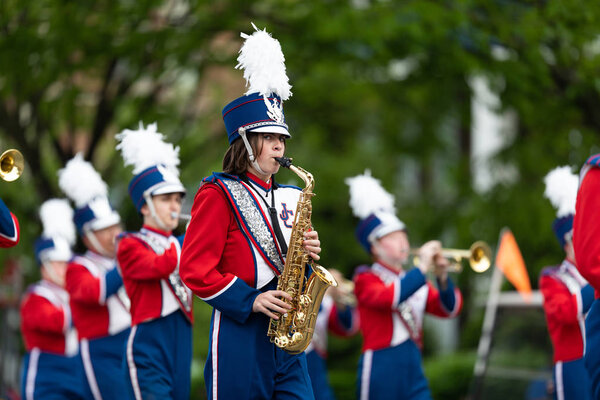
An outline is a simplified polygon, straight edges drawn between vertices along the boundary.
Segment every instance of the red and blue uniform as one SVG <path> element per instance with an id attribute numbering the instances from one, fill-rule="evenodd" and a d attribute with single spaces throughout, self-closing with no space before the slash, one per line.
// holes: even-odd
<path id="1" fill-rule="evenodd" d="M 4 248 L 9 247 L 15 246 L 19 242 L 20 234 L 18 221 L 16 217 L 10 211 L 3 201 L 0 198 L 0 247 Z"/>
<path id="2" fill-rule="evenodd" d="M 21 396 L 24 400 L 43 399 L 82 399 L 81 384 L 82 376 L 80 360 L 77 356 L 77 334 L 72 324 L 68 297 L 68 293 L 62 288 L 48 281 L 43 280 L 27 288 L 21 303 L 21 328 L 27 353 L 24 359 Z"/>
<path id="3" fill-rule="evenodd" d="M 127 341 L 126 354 L 128 389 L 131 398 L 140 399 L 155 398 L 188 399 L 190 391 L 190 374 L 192 351 L 191 325 L 193 320 L 191 291 L 181 284 L 178 273 L 181 250 L 179 241 L 169 232 L 165 232 L 145 226 L 139 231 L 120 235 L 117 257 L 125 288 L 131 301 L 132 328 Z"/>
<path id="4" fill-rule="evenodd" d="M 600 154 L 588 158 L 580 173 L 580 183 L 577 197 L 576 208 L 573 224 L 573 243 L 578 270 L 595 290 L 595 298 L 586 318 L 586 331 L 585 362 L 591 381 L 593 398 L 600 398 L 600 303 L 599 299 L 600 293 Z"/>
<path id="5" fill-rule="evenodd" d="M 327 352 L 328 332 L 331 332 L 338 336 L 350 336 L 358 332 L 359 323 L 358 312 L 354 307 L 347 306 L 340 308 L 329 294 L 326 293 L 322 300 L 314 330 L 312 340 L 306 350 L 306 354 L 309 374 L 311 379 L 313 391 L 316 400 L 332 400 L 335 398 L 328 381 L 326 364 Z"/>
<path id="6" fill-rule="evenodd" d="M 431 399 L 427 381 L 423 373 L 421 355 L 423 316 L 427 313 L 446 318 L 456 316 L 462 308 L 462 295 L 448 278 L 446 290 L 437 290 L 416 267 L 408 272 L 395 270 L 379 262 L 369 267 L 364 266 L 357 268 L 354 279 L 360 322 L 360 329 L 363 335 L 362 355 L 359 362 L 358 393 L 360 399 Z"/>
<path id="7" fill-rule="evenodd" d="M 554 350 L 553 360 L 554 364 L 555 389 L 558 400 L 569 399 L 591 399 L 591 388 L 587 372 L 584 365 L 583 357 L 586 345 L 585 332 L 585 315 L 589 309 L 594 299 L 594 290 L 580 274 L 574 264 L 566 258 L 560 266 L 543 268 L 540 278 L 539 286 L 544 298 L 544 308 L 547 324 Z"/>
<path id="8" fill-rule="evenodd" d="M 87 397 L 96 400 L 117 398 L 125 391 L 125 383 L 123 369 L 123 354 L 131 322 L 129 311 L 129 300 L 124 292 L 122 281 L 114 259 L 108 258 L 89 250 L 83 255 L 75 256 L 69 264 L 66 275 L 66 288 L 69 293 L 74 325 L 77 329 L 80 342 L 80 352 L 87 381 L 86 389 Z"/>
<path id="9" fill-rule="evenodd" d="M 181 275 L 185 283 L 197 295 L 213 307 L 210 331 L 210 347 L 205 369 L 205 381 L 209 399 L 254 398 L 313 398 L 305 353 L 292 355 L 276 347 L 267 336 L 269 318 L 262 313 L 251 312 L 254 300 L 262 292 L 276 289 L 278 276 L 284 263 L 284 257 L 275 237 L 267 206 L 274 205 L 283 237 L 288 243 L 299 194 L 298 188 L 267 183 L 248 173 L 247 181 L 236 176 L 219 173 L 205 179 L 196 195 L 192 209 L 192 219 L 186 233 L 182 256 Z"/>

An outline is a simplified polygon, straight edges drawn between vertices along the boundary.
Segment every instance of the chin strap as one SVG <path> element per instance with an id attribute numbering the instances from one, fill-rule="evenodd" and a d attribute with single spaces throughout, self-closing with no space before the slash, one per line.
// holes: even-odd
<path id="1" fill-rule="evenodd" d="M 144 193 L 143 196 L 148 207 L 150 211 L 150 214 L 152 218 L 156 223 L 161 230 L 166 231 L 170 231 L 170 230 L 165 224 L 158 216 L 155 209 L 152 199 L 152 197 L 150 193 Z"/>
<path id="2" fill-rule="evenodd" d="M 50 264 L 45 261 L 42 262 L 42 267 L 44 270 L 49 279 L 54 283 L 62 287 L 64 287 L 64 279 L 61 280 L 56 273 Z"/>
<path id="3" fill-rule="evenodd" d="M 90 242 L 96 251 L 98 253 L 106 257 L 112 258 L 114 256 L 109 254 L 108 254 L 107 250 L 103 247 L 97 239 L 95 235 L 90 229 L 84 231 L 85 236 Z"/>
<path id="4" fill-rule="evenodd" d="M 252 148 L 247 138 L 246 133 L 246 129 L 243 127 L 238 128 L 238 132 L 244 143 L 248 153 L 251 164 L 256 171 L 263 175 L 270 175 L 266 173 L 260 168 L 260 167 L 253 152 Z"/>

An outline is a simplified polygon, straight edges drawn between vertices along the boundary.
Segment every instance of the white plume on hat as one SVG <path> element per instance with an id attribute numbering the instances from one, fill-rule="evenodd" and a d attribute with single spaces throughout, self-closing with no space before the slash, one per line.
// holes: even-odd
<path id="1" fill-rule="evenodd" d="M 108 189 L 106 184 L 101 177 L 91 164 L 83 159 L 82 153 L 78 153 L 70 160 L 69 160 L 64 168 L 58 171 L 59 181 L 59 186 L 64 193 L 74 202 L 77 208 L 83 207 L 96 197 L 107 197 Z"/>
<path id="2" fill-rule="evenodd" d="M 157 131 L 157 124 L 153 123 L 144 128 L 143 123 L 140 121 L 138 130 L 132 130 L 126 129 L 116 135 L 116 139 L 121 142 L 116 146 L 116 150 L 120 150 L 126 166 L 131 165 L 134 167 L 133 174 L 135 175 L 150 167 L 157 165 L 165 165 L 169 171 L 179 176 L 178 166 L 180 162 L 179 157 L 179 147 L 164 141 L 165 136 Z"/>
<path id="3" fill-rule="evenodd" d="M 244 70 L 244 77 L 249 88 L 246 94 L 258 93 L 263 96 L 268 96 L 273 93 L 279 96 L 282 101 L 286 100 L 292 95 L 291 90 L 291 86 L 286 73 L 285 60 L 279 41 L 273 38 L 266 30 L 259 30 L 252 22 L 255 32 L 250 35 L 243 33 L 240 34 L 245 40 L 238 57 L 238 64 L 236 68 Z"/>
<path id="4" fill-rule="evenodd" d="M 51 199 L 44 202 L 40 208 L 39 213 L 43 228 L 42 236 L 54 239 L 58 237 L 64 238 L 71 246 L 75 243 L 76 237 L 75 227 L 73 223 L 73 217 L 74 213 L 67 199 Z"/>
<path id="5" fill-rule="evenodd" d="M 567 166 L 562 166 L 552 170 L 545 176 L 544 181 L 546 186 L 544 196 L 549 199 L 552 204 L 557 210 L 557 219 L 575 213 L 575 206 L 579 179 L 577 175 L 572 173 L 571 167 Z"/>
<path id="6" fill-rule="evenodd" d="M 390 214 L 395 215 L 396 211 L 394 204 L 394 197 L 382 187 L 380 181 L 372 177 L 370 170 L 366 169 L 364 174 L 344 179 L 346 184 L 350 186 L 350 205 L 355 216 L 362 219 L 366 218 L 371 214 L 378 211 Z"/>

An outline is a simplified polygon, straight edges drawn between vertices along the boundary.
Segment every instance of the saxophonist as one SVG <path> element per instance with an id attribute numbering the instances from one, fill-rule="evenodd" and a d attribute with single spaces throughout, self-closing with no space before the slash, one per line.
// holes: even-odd
<path id="1" fill-rule="evenodd" d="M 300 192 L 298 188 L 277 184 L 273 178 L 281 166 L 274 158 L 283 156 L 290 133 L 284 119 L 282 102 L 291 95 L 279 42 L 266 32 L 257 29 L 252 35 L 241 34 L 245 41 L 238 59 L 250 86 L 246 94 L 230 103 L 222 111 L 230 145 L 224 157 L 222 173 L 216 173 L 204 179 L 194 199 L 191 219 L 183 245 L 180 273 L 185 284 L 197 295 L 213 307 L 210 334 L 209 355 L 205 365 L 205 382 L 209 399 L 260 398 L 312 399 L 313 395 L 304 352 L 292 355 L 275 346 L 267 335 L 269 320 L 289 311 L 290 307 L 282 299 L 293 300 L 286 292 L 277 290 L 277 277 L 281 274 Z M 317 232 L 313 230 L 304 234 L 304 247 L 313 259 L 319 260 L 320 247 Z M 263 60 L 271 60 L 272 64 L 265 66 Z"/>

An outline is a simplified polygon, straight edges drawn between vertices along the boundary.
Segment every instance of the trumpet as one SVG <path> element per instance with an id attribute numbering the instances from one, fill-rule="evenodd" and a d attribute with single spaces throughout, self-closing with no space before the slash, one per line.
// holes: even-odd
<path id="1" fill-rule="evenodd" d="M 1 179 L 7 182 L 11 182 L 17 180 L 23 172 L 24 166 L 24 158 L 21 152 L 15 149 L 10 149 L 3 152 L 0 156 L 0 179 Z"/>
<path id="2" fill-rule="evenodd" d="M 484 241 L 475 241 L 468 250 L 462 249 L 449 249 L 443 248 L 441 251 L 441 255 L 451 261 L 450 265 L 446 270 L 450 272 L 462 272 L 462 259 L 468 259 L 470 267 L 474 272 L 481 273 L 486 271 L 491 265 L 491 251 L 489 246 Z M 416 256 L 418 255 L 418 249 L 411 249 L 409 254 Z"/>
<path id="3" fill-rule="evenodd" d="M 334 301 L 350 307 L 355 307 L 357 303 L 356 297 L 354 293 L 354 289 L 355 285 L 353 281 L 342 277 L 336 277 L 336 281 L 338 282 L 338 286 L 334 289 L 329 290 L 334 290 L 338 293 L 334 297 Z"/>

